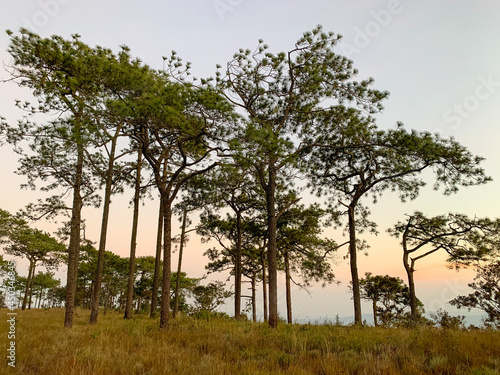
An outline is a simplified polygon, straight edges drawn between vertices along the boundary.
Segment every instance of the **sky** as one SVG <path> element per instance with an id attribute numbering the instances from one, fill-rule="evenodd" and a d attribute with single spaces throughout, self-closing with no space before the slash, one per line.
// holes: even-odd
<path id="1" fill-rule="evenodd" d="M 458 212 L 474 216 L 499 217 L 500 150 L 500 3 L 495 0 L 479 0 L 474 2 L 463 0 L 381 0 L 365 1 L 325 0 L 207 0 L 175 1 L 145 0 L 100 1 L 52 0 L 0 0 L 0 59 L 5 66 L 9 64 L 7 28 L 17 33 L 20 27 L 28 28 L 44 37 L 56 34 L 67 38 L 76 33 L 90 46 L 98 45 L 118 51 L 121 45 L 129 46 L 132 54 L 154 68 L 162 69 L 163 56 L 169 56 L 173 49 L 186 61 L 191 61 L 193 74 L 198 77 L 214 76 L 216 64 L 224 65 L 239 48 L 254 49 L 262 38 L 273 52 L 290 50 L 303 33 L 321 24 L 325 30 L 343 35 L 343 40 L 336 51 L 352 59 L 361 79 L 371 77 L 375 79 L 374 88 L 391 92 L 384 111 L 376 117 L 381 129 L 393 128 L 399 120 L 409 129 L 439 133 L 444 137 L 454 137 L 473 153 L 487 158 L 483 166 L 493 182 L 483 186 L 465 188 L 451 197 L 432 190 L 433 175 L 425 174 L 429 184 L 414 202 L 401 203 L 395 194 L 387 193 L 374 205 L 370 205 L 371 217 L 378 225 L 379 236 L 362 236 L 371 246 L 368 255 L 359 257 L 359 273 L 387 274 L 405 279 L 400 241 L 388 236 L 385 230 L 417 209 L 430 216 Z M 316 321 L 354 314 L 348 289 L 349 267 L 344 257 L 346 249 L 338 254 L 334 270 L 341 284 L 325 287 L 315 286 L 307 292 L 294 287 L 293 292 L 294 317 L 300 321 Z M 417 262 L 416 282 L 417 294 L 429 312 L 442 307 L 453 313 L 458 312 L 446 302 L 460 294 L 466 294 L 474 273 L 469 270 L 457 272 L 446 268 L 444 256 L 436 255 Z M 19 190 L 26 178 L 15 174 L 18 158 L 8 144 L 0 148 L 0 168 L 3 178 L 0 188 L 0 207 L 13 213 L 40 197 L 40 192 Z M 107 249 L 125 257 L 129 252 L 132 211 L 129 205 L 132 192 L 113 198 Z M 141 208 L 137 255 L 153 255 L 156 237 L 157 201 L 147 201 Z M 13 124 L 23 115 L 14 107 L 14 99 L 30 99 L 30 93 L 12 83 L 0 82 L 0 114 Z M 207 260 L 202 255 L 209 245 L 201 243 L 196 236 L 191 236 L 183 269 L 192 277 L 203 277 Z M 87 224 L 86 237 L 98 242 L 100 210 L 85 209 L 83 213 Z M 342 233 L 328 228 L 323 235 L 343 243 Z M 37 222 L 35 226 L 48 231 L 58 228 L 56 223 Z M 284 286 L 279 289 L 280 314 L 285 316 Z M 0 81 L 10 78 L 7 70 L 0 66 Z M 363 313 L 370 313 L 370 304 L 363 303 Z M 26 273 L 21 261 L 17 272 Z M 64 268 L 58 273 L 65 283 Z"/>

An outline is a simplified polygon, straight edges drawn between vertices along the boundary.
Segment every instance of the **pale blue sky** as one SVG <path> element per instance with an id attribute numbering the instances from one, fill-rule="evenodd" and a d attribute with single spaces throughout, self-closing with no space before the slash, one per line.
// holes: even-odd
<path id="1" fill-rule="evenodd" d="M 339 51 L 349 55 L 360 72 L 360 78 L 375 77 L 375 88 L 391 91 L 385 110 L 378 118 L 380 128 L 390 128 L 399 120 L 409 128 L 439 132 L 444 136 L 453 136 L 475 153 L 487 158 L 484 166 L 495 181 L 486 186 L 469 188 L 452 197 L 445 197 L 429 188 L 414 202 L 401 204 L 394 195 L 387 194 L 371 210 L 382 234 L 367 238 L 372 246 L 369 257 L 361 257 L 359 261 L 360 275 L 367 271 L 404 277 L 398 241 L 385 235 L 386 228 L 416 209 L 435 215 L 451 211 L 481 216 L 499 217 L 500 153 L 499 149 L 500 125 L 500 2 L 491 0 L 467 1 L 394 0 L 374 1 L 319 0 L 267 1 L 261 0 L 179 1 L 139 0 L 111 1 L 43 0 L 33 1 L 1 0 L 0 28 L 16 30 L 25 25 L 43 36 L 80 34 L 83 41 L 91 45 L 97 44 L 117 50 L 122 43 L 128 45 L 134 54 L 153 67 L 161 68 L 162 58 L 175 49 L 184 60 L 192 62 L 195 76 L 206 77 L 213 74 L 217 63 L 224 65 L 238 48 L 255 48 L 258 39 L 263 38 L 272 51 L 288 50 L 304 32 L 321 23 L 325 30 L 345 35 Z M 335 270 L 343 284 L 323 290 L 314 289 L 312 295 L 296 291 L 294 309 L 298 318 L 329 317 L 352 314 L 351 300 L 347 293 L 348 265 L 344 260 Z M 466 290 L 465 284 L 473 275 L 445 270 L 437 257 L 422 262 L 416 274 L 418 295 L 430 309 L 443 303 Z M 13 174 L 17 158 L 6 145 L 0 149 L 1 169 L 4 180 L 0 188 L 0 207 L 14 212 L 36 197 L 35 193 L 19 191 L 19 184 L 25 180 Z M 128 234 L 131 225 L 127 205 L 130 196 L 114 198 L 108 248 L 123 256 L 127 255 L 129 243 Z M 139 255 L 153 254 L 156 228 L 156 204 L 147 203 L 142 212 L 139 241 Z M 14 98 L 24 98 L 28 95 L 10 83 L 0 85 L 0 114 L 14 122 L 20 116 L 13 106 Z M 204 274 L 203 246 L 193 239 L 188 250 L 194 255 L 186 260 L 186 270 L 192 277 Z M 88 225 L 87 236 L 98 241 L 99 213 L 86 210 Z M 0 58 L 5 64 L 10 61 L 7 53 L 8 37 L 3 31 L 0 35 Z M 0 80 L 9 75 L 0 68 Z M 338 233 L 326 232 L 340 242 Z M 364 313 L 370 313 L 368 305 L 364 305 Z"/>

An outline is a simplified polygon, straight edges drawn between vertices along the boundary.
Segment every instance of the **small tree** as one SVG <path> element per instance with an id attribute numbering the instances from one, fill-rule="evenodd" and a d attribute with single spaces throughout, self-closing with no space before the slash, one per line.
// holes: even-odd
<path id="1" fill-rule="evenodd" d="M 49 268 L 57 268 L 60 261 L 60 255 L 66 250 L 64 245 L 60 243 L 54 238 L 49 235 L 37 229 L 28 228 L 28 225 L 21 227 L 10 235 L 11 243 L 5 250 L 6 253 L 12 255 L 20 257 L 26 257 L 29 262 L 29 269 L 22 307 L 23 311 L 28 303 L 31 309 L 31 299 L 33 283 L 33 279 L 35 275 L 35 270 L 38 263 L 41 263 Z"/>
<path id="2" fill-rule="evenodd" d="M 48 293 L 50 289 L 56 288 L 60 286 L 60 280 L 54 278 L 54 272 L 47 272 L 43 273 L 39 272 L 33 277 L 32 286 L 32 292 L 37 294 L 38 302 L 38 308 L 42 307 L 42 301 L 45 306 L 45 302 L 48 298 Z"/>
<path id="3" fill-rule="evenodd" d="M 177 303 L 175 299 L 171 298 L 171 308 L 174 309 L 175 302 L 177 305 L 177 313 L 189 313 L 189 306 L 187 300 L 188 297 L 192 296 L 193 288 L 199 285 L 200 279 L 188 277 L 185 272 L 180 272 L 179 274 L 176 272 L 172 272 L 171 279 L 171 285 L 176 285 L 174 289 L 171 289 L 171 295 L 177 294 Z M 177 276 L 180 275 L 180 277 Z"/>
<path id="4" fill-rule="evenodd" d="M 287 313 L 287 322 L 292 324 L 292 308 L 291 281 L 303 288 L 310 286 L 312 282 L 322 282 L 323 286 L 335 282 L 335 277 L 330 263 L 331 257 L 338 247 L 334 241 L 322 238 L 322 224 L 327 212 L 321 209 L 317 203 L 307 207 L 298 204 L 292 207 L 287 208 L 290 204 L 286 201 L 297 197 L 292 193 L 284 202 L 277 202 L 285 206 L 277 222 L 277 244 L 280 257 L 284 262 Z M 298 274 L 302 280 L 300 284 L 293 278 L 293 274 Z"/>
<path id="5" fill-rule="evenodd" d="M 224 283 L 220 281 L 212 282 L 205 286 L 201 285 L 194 287 L 192 292 L 195 300 L 194 312 L 212 312 L 219 306 L 224 303 L 227 298 L 231 297 L 233 293 L 224 289 Z"/>
<path id="6" fill-rule="evenodd" d="M 436 313 L 430 314 L 433 322 L 437 324 L 444 329 L 459 329 L 464 328 L 465 316 L 453 316 L 443 309 L 439 309 Z"/>
<path id="7" fill-rule="evenodd" d="M 370 273 L 365 273 L 365 279 L 360 279 L 361 297 L 366 300 L 372 301 L 374 320 L 374 325 L 378 327 L 379 323 L 378 318 L 380 317 L 382 325 L 386 326 L 399 320 L 403 315 L 405 309 L 409 307 L 410 295 L 408 288 L 400 278 L 387 275 L 383 276 L 379 275 L 374 276 Z M 417 302 L 422 305 L 420 301 Z"/>
<path id="8" fill-rule="evenodd" d="M 467 284 L 475 291 L 465 296 L 459 296 L 449 302 L 451 304 L 460 308 L 466 307 L 469 311 L 473 308 L 478 308 L 486 312 L 488 315 L 485 322 L 494 326 L 500 329 L 500 259 L 483 266 L 479 265 L 477 267 L 477 274 L 474 282 Z"/>
<path id="9" fill-rule="evenodd" d="M 499 221 L 492 221 L 486 218 L 482 219 L 475 218 L 471 219 L 461 214 L 449 214 L 428 218 L 422 213 L 418 211 L 408 217 L 407 222 L 399 222 L 392 228 L 387 231 L 392 235 L 399 238 L 401 236 L 403 251 L 403 263 L 408 276 L 410 295 L 411 319 L 415 322 L 418 318 L 414 276 L 416 261 L 440 251 L 445 251 L 448 255 L 448 261 L 454 263 L 456 267 L 486 258 L 498 247 L 498 233 Z"/>

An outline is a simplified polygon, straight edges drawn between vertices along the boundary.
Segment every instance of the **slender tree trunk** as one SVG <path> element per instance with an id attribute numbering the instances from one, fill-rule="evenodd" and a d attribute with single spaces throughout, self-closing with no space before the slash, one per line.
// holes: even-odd
<path id="1" fill-rule="evenodd" d="M 269 288 L 269 324 L 271 328 L 277 328 L 278 322 L 278 299 L 277 276 L 277 220 L 275 202 L 276 178 L 276 165 L 271 161 L 268 166 L 269 170 L 268 172 L 269 176 L 268 185 L 266 191 L 267 214 L 268 230 L 269 239 L 268 240 L 268 260 Z"/>
<path id="2" fill-rule="evenodd" d="M 105 188 L 101 226 L 98 254 L 97 267 L 95 279 L 95 287 L 93 291 L 94 295 L 93 302 L 91 306 L 90 323 L 95 324 L 97 321 L 101 288 L 104 266 L 108 224 L 113 180 L 116 146 L 118 134 L 115 134 L 115 138 L 112 140 L 105 180 Z M 119 126 L 116 131 L 119 132 Z"/>
<path id="3" fill-rule="evenodd" d="M 80 246 L 81 213 L 83 202 L 81 195 L 81 189 L 83 182 L 83 167 L 84 155 L 83 146 L 80 142 L 77 146 L 77 163 L 75 173 L 75 177 L 73 189 L 73 198 L 72 213 L 70 225 L 70 237 L 68 253 L 68 265 L 65 306 L 65 321 L 64 326 L 67 328 L 71 328 L 73 323 L 73 318 L 77 281 L 78 261 Z"/>
<path id="4" fill-rule="evenodd" d="M 287 317 L 287 321 L 290 325 L 292 322 L 292 310 L 291 289 L 291 279 L 290 270 L 289 259 L 289 255 L 288 251 L 285 251 L 284 254 L 285 262 L 286 294 Z"/>
<path id="5" fill-rule="evenodd" d="M 33 270 L 33 274 L 30 285 L 29 300 L 28 305 L 28 309 L 31 309 L 32 302 L 33 296 L 33 284 L 35 272 L 35 267 Z M 35 304 L 36 306 L 36 301 Z"/>
<path id="6" fill-rule="evenodd" d="M 139 295 L 138 298 L 138 302 L 136 308 L 136 313 L 139 313 L 141 310 L 143 299 L 141 295 Z M 141 285 L 143 285 L 144 281 L 144 272 L 145 274 L 144 270 L 141 274 L 140 281 Z M 133 305 L 133 301 L 131 301 L 131 306 Z M 132 307 L 131 308 L 132 310 Z"/>
<path id="7" fill-rule="evenodd" d="M 125 312 L 124 319 L 132 319 L 133 292 L 133 288 L 135 279 L 135 259 L 137 243 L 138 221 L 139 214 L 141 177 L 142 161 L 142 152 L 138 150 L 138 156 L 136 170 L 135 192 L 134 197 L 134 202 L 133 221 L 131 238 L 130 251 L 129 266 L 127 290 Z"/>
<path id="8" fill-rule="evenodd" d="M 106 293 L 107 292 L 104 299 L 104 306 L 103 315 L 105 316 L 107 311 L 109 299 L 110 297 L 110 295 L 109 282 L 106 289 L 107 289 Z"/>
<path id="9" fill-rule="evenodd" d="M 252 295 L 251 293 L 252 303 L 252 314 L 253 322 L 255 322 L 257 321 L 256 302 L 256 276 L 254 273 L 251 279 L 251 289 Z"/>
<path id="10" fill-rule="evenodd" d="M 362 324 L 361 301 L 360 288 L 357 264 L 356 232 L 355 221 L 355 204 L 351 204 L 348 208 L 349 226 L 349 244 L 350 264 L 352 283 L 353 296 L 354 304 L 354 312 L 355 324 Z"/>
<path id="11" fill-rule="evenodd" d="M 263 312 L 264 322 L 268 322 L 268 308 L 267 301 L 268 303 L 267 292 L 267 283 L 266 268 L 265 255 L 263 252 L 261 255 L 262 275 L 263 298 Z"/>
<path id="12" fill-rule="evenodd" d="M 164 206 L 164 228 L 163 235 L 164 241 L 163 248 L 164 252 L 163 267 L 163 274 L 160 316 L 160 328 L 164 328 L 168 325 L 170 317 L 170 298 L 171 276 L 171 223 L 172 215 L 171 202 L 167 195 L 162 193 L 162 198 Z"/>
<path id="13" fill-rule="evenodd" d="M 88 306 L 89 310 L 91 310 L 93 298 L 93 292 L 94 284 L 94 280 L 91 281 L 89 296 L 88 301 Z"/>
<path id="14" fill-rule="evenodd" d="M 242 243 L 241 212 L 237 211 L 236 213 L 237 219 L 237 239 L 236 243 L 235 266 L 235 319 L 241 319 L 241 295 L 242 273 Z"/>
<path id="15" fill-rule="evenodd" d="M 33 277 L 34 269 L 33 265 L 34 267 L 33 261 L 30 260 L 29 269 L 26 285 L 25 291 L 22 304 L 22 310 L 25 310 L 26 308 L 27 303 L 30 290 L 31 281 Z"/>
<path id="16" fill-rule="evenodd" d="M 408 284 L 410 295 L 410 308 L 411 312 L 410 314 L 410 318 L 413 323 L 416 323 L 418 320 L 417 302 L 415 286 L 414 277 L 414 269 L 413 264 L 410 264 L 409 254 L 406 247 L 406 242 L 403 238 L 403 246 L 404 250 L 403 257 L 403 261 L 404 267 L 406 271 L 408 279 Z"/>
<path id="17" fill-rule="evenodd" d="M 148 299 L 142 297 L 144 296 L 140 295 L 139 295 L 139 298 L 138 298 L 140 302 L 139 307 L 137 311 L 138 314 L 142 309 L 142 303 Z M 140 282 L 141 285 L 144 285 L 145 273 L 144 269 L 141 273 Z"/>
<path id="18" fill-rule="evenodd" d="M 159 213 L 158 218 L 158 225 L 156 247 L 155 266 L 153 279 L 152 296 L 150 317 L 153 318 L 157 310 L 158 302 L 158 295 L 160 275 L 161 261 L 162 239 L 163 224 L 164 212 L 163 205 L 163 201 L 160 197 Z"/>
<path id="19" fill-rule="evenodd" d="M 376 327 L 378 326 L 377 311 L 377 300 L 374 298 L 372 301 L 373 312 L 374 320 L 374 326 Z"/>
<path id="20" fill-rule="evenodd" d="M 31 282 L 30 280 L 29 295 L 28 309 L 31 309 L 33 294 L 33 286 L 35 273 L 36 265 L 36 260 L 33 267 Z"/>
<path id="21" fill-rule="evenodd" d="M 177 275 L 175 289 L 174 303 L 173 312 L 174 319 L 177 315 L 179 300 L 180 284 L 181 278 L 182 262 L 183 252 L 185 241 L 185 237 L 187 218 L 187 208 L 184 206 L 183 213 L 181 232 L 181 236 L 179 248 L 179 252 L 177 270 Z"/>

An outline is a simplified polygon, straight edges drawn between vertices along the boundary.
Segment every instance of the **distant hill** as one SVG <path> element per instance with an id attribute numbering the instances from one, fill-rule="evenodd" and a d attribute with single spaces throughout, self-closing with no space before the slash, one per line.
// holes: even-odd
<path id="1" fill-rule="evenodd" d="M 479 327 L 483 326 L 483 319 L 487 316 L 483 314 L 471 314 L 463 313 L 461 314 L 451 314 L 457 316 L 455 315 L 465 316 L 466 326 L 473 325 Z M 337 318 L 343 325 L 347 325 L 353 323 L 354 323 L 354 316 L 346 316 L 342 317 Z M 374 324 L 373 314 L 363 314 L 362 317 L 363 322 L 365 322 L 370 325 Z M 426 314 L 425 313 L 426 317 L 430 318 L 430 314 L 435 312 L 431 312 Z M 335 324 L 336 318 L 330 321 Z"/>

